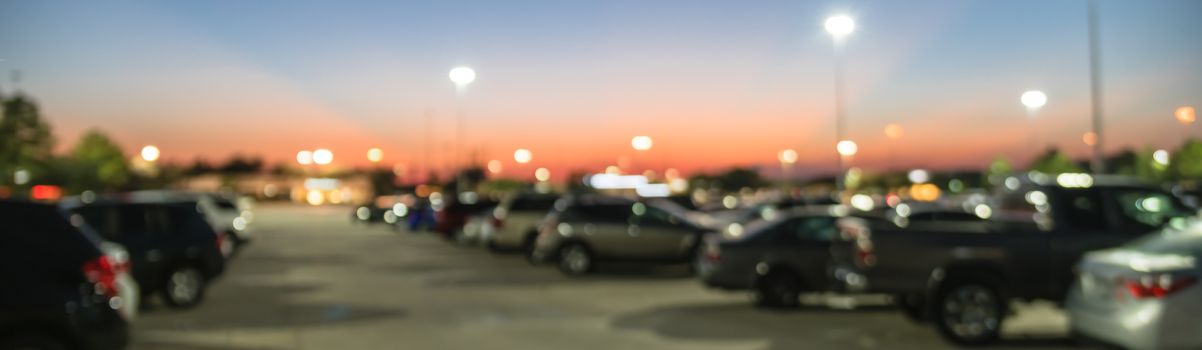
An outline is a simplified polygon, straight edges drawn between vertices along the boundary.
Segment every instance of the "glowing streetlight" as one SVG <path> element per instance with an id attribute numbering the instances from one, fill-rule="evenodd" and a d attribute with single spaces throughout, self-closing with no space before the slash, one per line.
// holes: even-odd
<path id="1" fill-rule="evenodd" d="M 517 149 L 514 153 L 514 159 L 517 163 L 524 164 L 529 163 L 532 159 L 532 152 L 527 149 Z"/>
<path id="2" fill-rule="evenodd" d="M 786 149 L 779 152 L 778 156 L 778 160 L 783 164 L 792 164 L 796 163 L 799 157 L 797 151 L 790 149 Z"/>
<path id="3" fill-rule="evenodd" d="M 828 18 L 824 24 L 825 30 L 830 34 L 837 39 L 840 39 L 854 32 L 856 25 L 854 20 L 850 17 L 846 15 L 837 15 Z"/>
<path id="4" fill-rule="evenodd" d="M 1097 141 L 1097 134 L 1091 131 L 1092 132 L 1087 132 L 1083 134 L 1082 139 L 1083 143 L 1087 145 L 1088 146 L 1092 146 L 1096 145 Z"/>
<path id="5" fill-rule="evenodd" d="M 333 155 L 331 151 L 327 149 L 318 149 L 313 151 L 312 156 L 312 162 L 319 165 L 326 165 L 331 163 L 333 159 Z"/>
<path id="6" fill-rule="evenodd" d="M 476 79 L 476 72 L 471 68 L 462 66 L 451 69 L 448 75 L 451 81 L 459 87 L 465 87 Z"/>
<path id="7" fill-rule="evenodd" d="M 383 157 L 383 153 L 381 149 L 377 148 L 372 148 L 367 151 L 366 156 L 369 161 L 373 163 L 377 163 L 381 161 Z"/>
<path id="8" fill-rule="evenodd" d="M 1194 123 L 1196 120 L 1196 112 L 1194 107 L 1190 106 L 1182 106 L 1177 108 L 1175 114 L 1177 120 L 1183 125 L 1188 125 Z"/>
<path id="9" fill-rule="evenodd" d="M 296 158 L 298 164 L 303 165 L 308 165 L 313 164 L 314 160 L 314 152 L 307 150 L 302 150 L 297 153 Z"/>
<path id="10" fill-rule="evenodd" d="M 884 128 L 884 133 L 888 138 L 892 140 L 896 140 L 900 138 L 904 135 L 904 129 L 900 125 L 896 124 L 889 124 Z"/>
<path id="11" fill-rule="evenodd" d="M 148 162 L 153 162 L 160 158 L 160 150 L 155 146 L 151 145 L 147 145 L 141 149 L 141 158 Z"/>
<path id="12" fill-rule="evenodd" d="M 858 151 L 858 145 L 854 141 L 848 140 L 843 140 L 838 143 L 836 149 L 839 154 L 844 157 L 850 157 L 855 155 Z"/>
<path id="13" fill-rule="evenodd" d="M 1045 93 L 1041 91 L 1037 90 L 1032 90 L 1023 93 L 1020 99 L 1022 103 L 1026 107 L 1031 110 L 1037 110 L 1041 108 L 1046 104 L 1048 99 Z"/>
<path id="14" fill-rule="evenodd" d="M 653 140 L 648 136 L 636 136 L 632 139 L 631 144 L 634 149 L 638 151 L 646 151 L 652 148 L 653 144 Z"/>
<path id="15" fill-rule="evenodd" d="M 1153 159 L 1155 163 L 1161 166 L 1168 166 L 1170 162 L 1170 156 L 1169 152 L 1163 149 L 1158 149 L 1153 154 Z"/>
<path id="16" fill-rule="evenodd" d="M 541 182 L 545 182 L 549 180 L 551 175 L 549 169 L 539 167 L 541 168 L 536 169 L 535 173 L 535 177 L 537 181 Z"/>
<path id="17" fill-rule="evenodd" d="M 503 163 L 499 160 L 490 160 L 487 164 L 487 168 L 490 173 L 495 174 L 499 174 L 503 169 Z"/>

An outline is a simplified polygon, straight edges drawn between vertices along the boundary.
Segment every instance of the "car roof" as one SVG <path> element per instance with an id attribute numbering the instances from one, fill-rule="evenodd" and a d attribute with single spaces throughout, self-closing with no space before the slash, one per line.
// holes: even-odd
<path id="1" fill-rule="evenodd" d="M 139 191 L 120 193 L 99 195 L 90 201 L 85 201 L 79 196 L 73 196 L 64 198 L 61 202 L 64 207 L 75 207 L 87 205 L 143 204 L 178 204 L 197 203 L 203 198 L 214 195 L 203 193 L 176 191 L 153 190 L 151 191 Z"/>

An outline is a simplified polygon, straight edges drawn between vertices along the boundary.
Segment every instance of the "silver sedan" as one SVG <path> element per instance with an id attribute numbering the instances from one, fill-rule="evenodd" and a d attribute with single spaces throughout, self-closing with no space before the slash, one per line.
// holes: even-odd
<path id="1" fill-rule="evenodd" d="M 1083 338 L 1132 349 L 1202 349 L 1202 286 L 1198 283 L 1202 273 L 1197 261 L 1202 255 L 1202 227 L 1195 225 L 1191 230 L 1167 231 L 1142 238 L 1119 248 L 1091 253 L 1085 256 L 1078 267 L 1079 276 L 1069 294 L 1066 306 L 1073 331 Z"/>

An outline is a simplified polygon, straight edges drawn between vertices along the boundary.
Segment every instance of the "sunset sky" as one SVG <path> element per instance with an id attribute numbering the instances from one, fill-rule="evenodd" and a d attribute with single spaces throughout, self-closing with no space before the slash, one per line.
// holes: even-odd
<path id="1" fill-rule="evenodd" d="M 849 14 L 858 22 L 845 47 L 849 137 L 861 144 L 855 164 L 865 167 L 980 167 L 1000 153 L 1023 163 L 1030 155 L 1031 126 L 1018 95 L 1031 88 L 1046 91 L 1050 101 L 1034 120 L 1039 144 L 1056 144 L 1076 157 L 1088 154 L 1080 136 L 1090 128 L 1086 1 L 478 1 L 93 1 L 0 0 L 0 71 L 23 71 L 20 89 L 38 100 L 65 149 L 90 127 L 113 134 L 131 154 L 143 145 L 156 144 L 168 161 L 223 160 L 236 152 L 262 156 L 272 162 L 292 161 L 299 150 L 323 147 L 333 150 L 336 164 L 365 165 L 367 148 L 382 147 L 386 162 L 422 168 L 427 113 L 433 117 L 432 162 L 444 164 L 452 157 L 456 110 L 463 110 L 467 147 L 480 150 L 482 160 L 503 159 L 509 172 L 548 166 L 557 177 L 574 168 L 600 169 L 624 156 L 641 166 L 698 170 L 740 165 L 775 165 L 778 150 L 795 147 L 806 172 L 833 168 L 833 48 L 821 24 L 831 14 Z M 1185 131 L 1173 118 L 1173 110 L 1182 105 L 1202 106 L 1202 0 L 1101 1 L 1101 47 L 1107 150 L 1146 145 L 1175 148 L 1187 135 L 1202 137 L 1202 126 L 1196 123 Z M 475 68 L 479 77 L 460 98 L 446 73 L 460 64 Z M 526 169 L 513 165 L 512 152 L 519 147 L 532 149 L 535 159 Z M 638 156 L 629 145 L 634 135 L 651 135 L 656 145 Z M 905 136 L 891 143 L 882 132 L 889 122 L 902 125 Z M 4 79 L 0 91 L 11 93 L 14 83 Z"/>

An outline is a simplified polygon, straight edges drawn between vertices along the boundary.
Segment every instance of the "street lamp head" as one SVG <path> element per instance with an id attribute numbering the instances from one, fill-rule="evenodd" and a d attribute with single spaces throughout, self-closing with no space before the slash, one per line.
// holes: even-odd
<path id="1" fill-rule="evenodd" d="M 535 172 L 535 177 L 537 181 L 541 182 L 545 182 L 550 180 L 551 173 L 550 173 L 549 169 L 545 168 L 538 168 Z"/>
<path id="2" fill-rule="evenodd" d="M 496 174 L 500 173 L 503 169 L 503 163 L 499 160 L 490 160 L 487 164 L 487 168 L 490 173 Z"/>
<path id="3" fill-rule="evenodd" d="M 798 158 L 798 152 L 792 149 L 786 149 L 779 152 L 778 157 L 779 161 L 783 164 L 793 164 L 797 162 Z"/>
<path id="4" fill-rule="evenodd" d="M 1183 125 L 1187 125 L 1191 124 L 1196 121 L 1196 112 L 1194 107 L 1190 106 L 1182 106 L 1176 109 L 1175 115 L 1177 120 Z"/>
<path id="5" fill-rule="evenodd" d="M 854 32 L 856 24 L 852 18 L 846 15 L 837 15 L 828 18 L 824 24 L 825 30 L 834 37 L 838 39 L 842 38 Z"/>
<path id="6" fill-rule="evenodd" d="M 308 165 L 313 164 L 313 152 L 308 150 L 302 150 L 297 153 L 296 158 L 298 164 L 303 165 Z"/>
<path id="7" fill-rule="evenodd" d="M 476 75 L 475 71 L 471 68 L 467 67 L 456 67 L 449 72 L 449 77 L 452 82 L 459 86 L 465 86 L 471 83 L 476 79 Z"/>
<path id="8" fill-rule="evenodd" d="M 848 140 L 843 140 L 837 143 L 837 152 L 841 155 L 845 157 L 850 157 L 855 155 L 858 151 L 858 145 L 854 141 Z"/>
<path id="9" fill-rule="evenodd" d="M 332 163 L 333 155 L 331 151 L 327 149 L 318 149 L 313 151 L 312 156 L 312 162 L 319 165 L 326 165 Z"/>
<path id="10" fill-rule="evenodd" d="M 517 149 L 514 153 L 514 159 L 517 163 L 524 164 L 529 163 L 532 159 L 532 152 L 527 149 Z"/>
<path id="11" fill-rule="evenodd" d="M 1037 90 L 1032 90 L 1023 93 L 1020 99 L 1023 105 L 1032 110 L 1042 108 L 1047 102 L 1047 98 L 1046 94 L 1041 91 Z"/>
<path id="12" fill-rule="evenodd" d="M 900 125 L 896 124 L 890 124 L 885 127 L 884 132 L 886 136 L 890 139 L 894 140 L 898 139 L 902 137 L 904 133 L 904 129 Z"/>
<path id="13" fill-rule="evenodd" d="M 1171 159 L 1170 155 L 1168 151 L 1163 149 L 1158 149 L 1153 154 L 1153 159 L 1155 163 L 1161 166 L 1165 166 L 1169 165 Z"/>
<path id="14" fill-rule="evenodd" d="M 143 147 L 141 151 L 141 158 L 148 162 L 153 162 L 157 160 L 160 156 L 160 150 L 156 146 L 150 145 L 146 145 L 148 146 Z"/>
<path id="15" fill-rule="evenodd" d="M 379 148 L 372 148 L 367 151 L 366 157 L 369 161 L 373 163 L 377 163 L 381 161 L 383 156 L 383 151 Z"/>
<path id="16" fill-rule="evenodd" d="M 633 148 L 638 151 L 646 151 L 652 148 L 653 144 L 652 139 L 648 136 L 635 136 L 631 142 Z"/>

